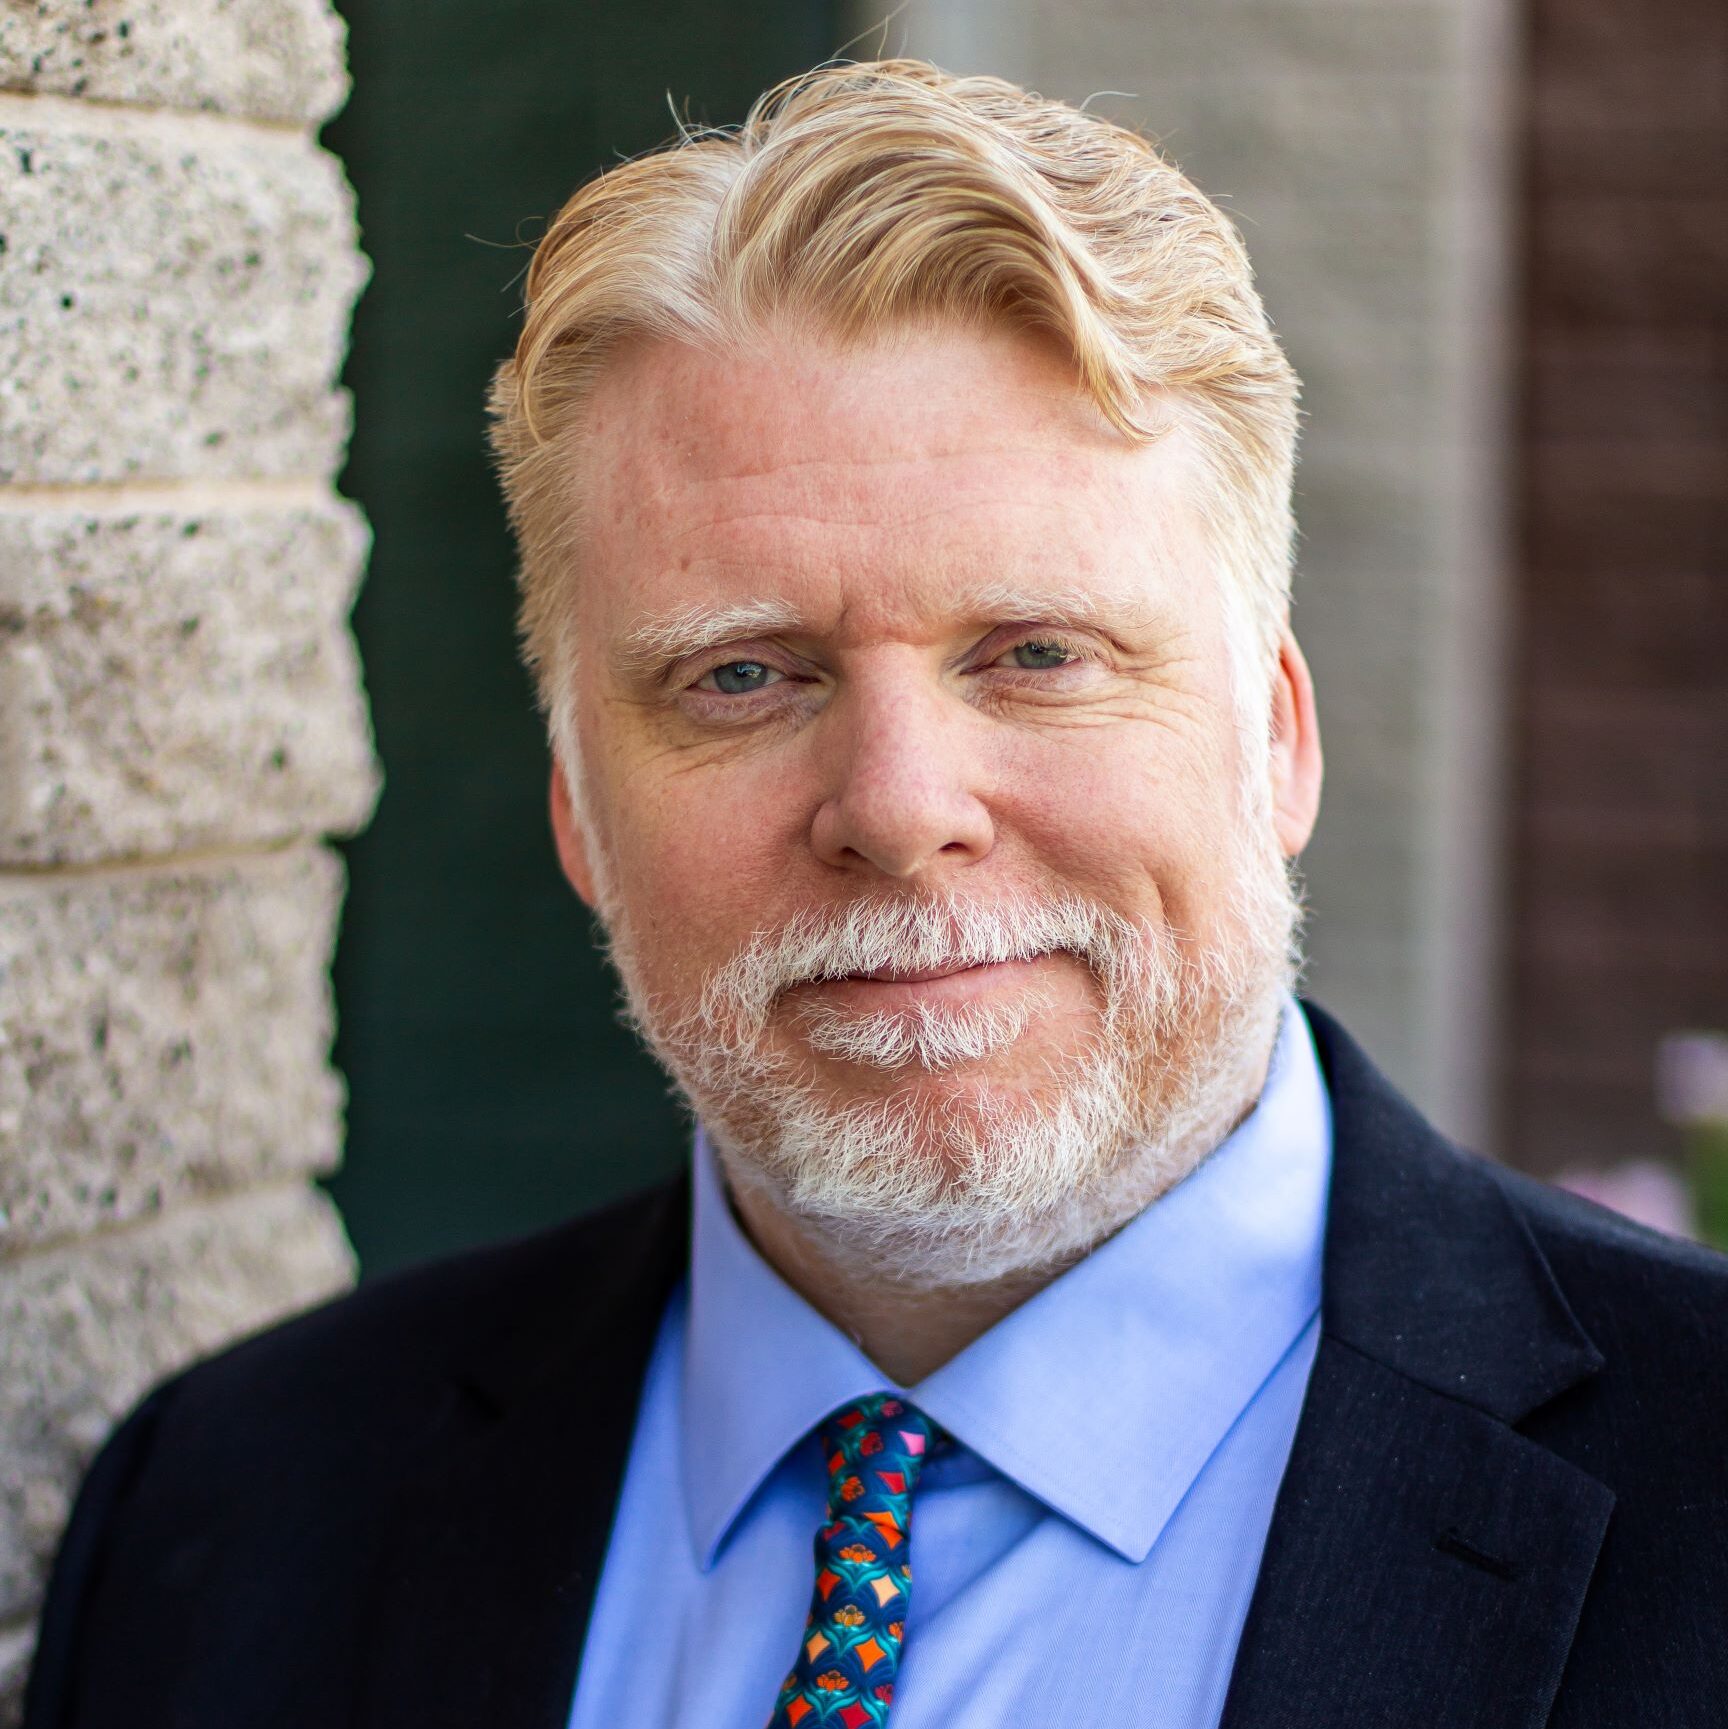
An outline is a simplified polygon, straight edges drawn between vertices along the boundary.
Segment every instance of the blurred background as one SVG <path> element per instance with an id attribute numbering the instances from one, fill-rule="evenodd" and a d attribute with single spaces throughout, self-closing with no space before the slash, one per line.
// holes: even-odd
<path id="1" fill-rule="evenodd" d="M 671 111 L 734 123 L 761 88 L 833 53 L 917 52 L 956 70 L 992 71 L 1144 127 L 1241 223 L 1271 311 L 1306 385 L 1296 625 L 1316 669 L 1328 755 L 1327 807 L 1309 860 L 1311 992 L 1336 1011 L 1443 1127 L 1478 1147 L 1682 1229 L 1699 1227 L 1697 1186 L 1728 1110 L 1728 10 L 1712 0 L 915 0 L 889 17 L 834 0 L 772 0 L 744 9 L 657 0 L 351 0 L 352 99 L 322 134 L 354 182 L 373 279 L 358 308 L 346 376 L 358 418 L 342 489 L 365 507 L 377 539 L 355 618 L 387 786 L 372 827 L 346 848 L 352 881 L 336 963 L 337 1060 L 350 1085 L 346 1163 L 331 1184 L 367 1273 L 553 1219 L 670 1170 L 687 1132 L 657 1072 L 622 1030 L 585 915 L 558 875 L 544 820 L 546 751 L 512 638 L 511 546 L 484 454 L 482 402 L 490 368 L 511 347 L 528 249 L 560 202 L 591 172 L 668 137 Z"/>

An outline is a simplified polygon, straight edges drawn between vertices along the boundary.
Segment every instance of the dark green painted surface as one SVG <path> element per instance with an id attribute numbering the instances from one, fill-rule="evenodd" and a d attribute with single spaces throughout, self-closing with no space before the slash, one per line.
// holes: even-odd
<path id="1" fill-rule="evenodd" d="M 524 247 L 574 187 L 599 165 L 660 143 L 671 131 L 668 91 L 699 120 L 735 122 L 763 86 L 832 52 L 841 37 L 831 0 L 770 0 L 739 9 L 664 1 L 626 6 L 530 0 L 350 0 L 352 102 L 324 133 L 358 187 L 364 244 L 376 272 L 358 311 L 347 380 L 356 397 L 357 427 L 343 486 L 369 513 L 377 539 L 356 622 L 388 785 L 373 828 L 346 850 L 352 879 L 335 974 L 340 1023 L 336 1054 L 351 1090 L 346 1168 L 331 1183 L 368 1273 L 550 1221 L 661 1175 L 681 1156 L 686 1130 L 655 1069 L 614 1021 L 614 985 L 596 955 L 587 918 L 557 872 L 544 817 L 546 757 L 527 681 L 514 662 L 510 545 L 484 453 L 482 400 L 491 367 L 513 342 Z"/>

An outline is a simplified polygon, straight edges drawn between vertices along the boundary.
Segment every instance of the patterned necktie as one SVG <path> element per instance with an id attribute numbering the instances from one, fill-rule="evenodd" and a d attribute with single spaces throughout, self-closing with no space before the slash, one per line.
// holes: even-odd
<path id="1" fill-rule="evenodd" d="M 826 1521 L 814 1541 L 817 1580 L 796 1665 L 784 1682 L 768 1729 L 854 1729 L 886 1723 L 893 1700 L 910 1589 L 909 1532 L 912 1496 L 925 1460 L 939 1433 L 923 1414 L 894 1395 L 881 1392 L 836 1412 L 820 1426 L 819 1437 L 830 1475 Z"/>

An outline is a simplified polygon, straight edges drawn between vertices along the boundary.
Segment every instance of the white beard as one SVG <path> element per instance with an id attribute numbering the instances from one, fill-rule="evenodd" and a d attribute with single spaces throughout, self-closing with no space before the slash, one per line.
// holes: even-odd
<path id="1" fill-rule="evenodd" d="M 919 1288 L 972 1284 L 1072 1263 L 1192 1171 L 1254 1104 L 1297 964 L 1298 897 L 1266 822 L 1242 825 L 1229 869 L 1236 882 L 1225 930 L 1206 950 L 1168 928 L 1136 923 L 1070 893 L 980 902 L 901 891 L 799 916 L 781 929 L 761 932 L 710 978 L 693 1008 L 646 997 L 622 906 L 607 893 L 606 921 L 632 1019 L 706 1126 L 734 1188 L 759 1194 L 842 1267 Z M 806 1004 L 797 1022 L 808 1050 L 905 1080 L 884 1095 L 840 1100 L 804 1054 L 774 1043 L 770 1019 L 790 987 L 888 967 L 910 970 L 1037 958 L 1060 950 L 1081 958 L 1099 984 L 1103 1003 L 1095 1033 L 1029 1083 L 1010 1085 L 965 1071 L 1013 1047 L 1039 1018 L 1039 1000 L 852 1014 L 830 1004 Z"/>

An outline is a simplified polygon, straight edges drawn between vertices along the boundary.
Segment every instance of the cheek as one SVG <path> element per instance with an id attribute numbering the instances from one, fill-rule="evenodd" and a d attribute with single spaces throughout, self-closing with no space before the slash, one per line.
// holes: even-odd
<path id="1" fill-rule="evenodd" d="M 1233 835 L 1234 767 L 1226 752 L 1176 737 L 1160 726 L 1137 726 L 1037 744 L 1015 752 L 1000 779 L 998 840 L 1016 840 L 1042 875 L 1096 899 L 1128 917 L 1163 921 L 1178 929 L 1199 932 L 1211 928 L 1226 883 Z"/>
<path id="2" fill-rule="evenodd" d="M 647 768 L 611 783 L 604 811 L 617 893 L 629 923 L 639 962 L 664 989 L 696 980 L 714 965 L 732 957 L 753 932 L 787 913 L 787 885 L 799 878 L 793 868 L 803 847 L 789 800 L 745 777 L 703 773 L 660 775 Z"/>

